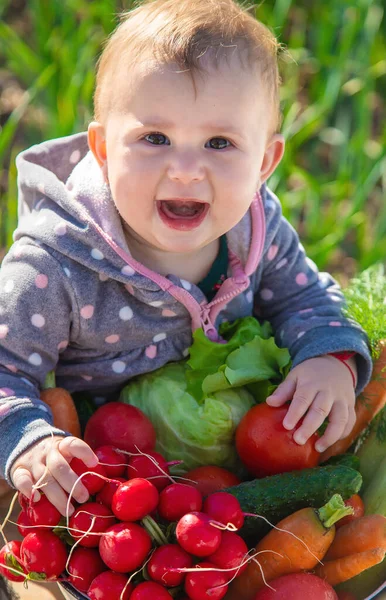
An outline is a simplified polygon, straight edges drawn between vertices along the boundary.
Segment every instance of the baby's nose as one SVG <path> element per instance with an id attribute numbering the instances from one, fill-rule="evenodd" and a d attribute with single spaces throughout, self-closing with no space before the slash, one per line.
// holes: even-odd
<path id="1" fill-rule="evenodd" d="M 200 181 L 204 179 L 205 175 L 205 169 L 202 160 L 195 154 L 191 152 L 183 152 L 179 153 L 175 153 L 171 159 L 168 168 L 168 175 L 171 180 L 187 184 L 193 181 Z"/>

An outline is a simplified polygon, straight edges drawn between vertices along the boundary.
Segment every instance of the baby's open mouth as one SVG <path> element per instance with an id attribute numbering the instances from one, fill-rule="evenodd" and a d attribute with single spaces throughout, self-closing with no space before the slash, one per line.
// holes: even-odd
<path id="1" fill-rule="evenodd" d="M 192 219 L 196 218 L 200 215 L 206 210 L 207 205 L 208 204 L 196 201 L 172 200 L 161 200 L 160 203 L 160 210 L 168 217 L 172 219 Z"/>

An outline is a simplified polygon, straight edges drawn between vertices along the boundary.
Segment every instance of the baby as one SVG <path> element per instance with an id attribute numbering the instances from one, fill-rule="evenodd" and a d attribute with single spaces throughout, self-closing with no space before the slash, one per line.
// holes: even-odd
<path id="1" fill-rule="evenodd" d="M 293 369 L 267 402 L 274 407 L 291 401 L 283 423 L 298 444 L 304 444 L 328 416 L 329 424 L 315 446 L 320 452 L 350 432 L 355 421 L 355 398 L 368 382 L 372 367 L 365 333 L 342 313 L 343 296 L 336 282 L 307 258 L 295 230 L 282 215 L 280 202 L 265 184 L 284 154 L 284 138 L 279 132 L 279 79 L 277 63 L 278 44 L 270 31 L 231 0 L 154 0 L 128 13 L 109 40 L 99 61 L 95 97 L 95 119 L 85 133 L 49 141 L 26 150 L 18 158 L 20 219 L 11 248 L 0 270 L 0 473 L 27 497 L 40 498 L 34 484 L 45 482 L 44 494 L 65 515 L 67 496 L 77 478 L 68 463 L 76 456 L 92 468 L 98 460 L 86 443 L 54 427 L 49 409 L 38 397 L 48 371 L 56 370 L 57 384 L 73 392 L 82 390 L 97 396 L 100 402 L 112 399 L 130 378 L 186 357 L 194 329 L 202 327 L 208 337 L 217 342 L 219 323 L 251 315 L 271 322 L 278 345 L 289 348 Z M 81 484 L 75 491 L 75 501 L 84 502 L 89 494 Z"/>

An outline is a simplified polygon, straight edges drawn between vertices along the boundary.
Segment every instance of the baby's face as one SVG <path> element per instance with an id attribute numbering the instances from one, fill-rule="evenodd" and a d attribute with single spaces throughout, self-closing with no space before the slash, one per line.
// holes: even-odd
<path id="1" fill-rule="evenodd" d="M 211 71 L 209 75 L 197 76 L 194 83 L 189 75 L 166 66 L 126 82 L 122 76 L 119 81 L 119 93 L 114 94 L 114 108 L 109 113 L 103 126 L 96 123 L 90 125 L 90 146 L 108 179 L 113 199 L 123 220 L 129 245 L 131 236 L 146 246 L 173 253 L 191 253 L 209 244 L 236 225 L 247 211 L 255 193 L 280 161 L 284 145 L 282 136 L 269 133 L 272 122 L 272 109 L 257 75 L 243 69 L 231 61 L 231 65 L 224 65 Z"/>

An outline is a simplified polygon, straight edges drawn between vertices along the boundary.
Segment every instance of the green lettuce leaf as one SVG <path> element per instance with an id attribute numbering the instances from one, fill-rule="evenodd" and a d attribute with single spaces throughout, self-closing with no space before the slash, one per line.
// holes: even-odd
<path id="1" fill-rule="evenodd" d="M 190 368 L 186 372 L 187 382 L 187 390 L 198 402 L 203 401 L 205 395 L 218 391 L 269 380 L 265 389 L 274 383 L 278 384 L 283 378 L 283 370 L 290 362 L 290 356 L 287 349 L 280 349 L 276 344 L 272 335 L 272 330 L 269 322 L 259 323 L 254 317 L 248 317 L 221 325 L 220 334 L 227 343 L 220 343 L 209 340 L 201 329 L 197 330 L 193 335 L 193 343 L 190 349 L 190 357 L 187 364 Z M 258 396 L 261 397 L 262 385 Z"/>
<path id="2" fill-rule="evenodd" d="M 194 333 L 189 360 L 168 364 L 154 372 L 145 374 L 131 381 L 122 391 L 120 400 L 138 407 L 150 418 L 156 431 L 156 448 L 168 461 L 183 460 L 185 469 L 209 464 L 237 470 L 238 464 L 234 441 L 235 430 L 245 413 L 257 402 L 263 402 L 284 378 L 290 367 L 290 357 L 288 350 L 279 348 L 275 343 L 270 325 L 266 323 L 261 324 L 254 318 L 248 317 L 223 325 L 219 331 L 225 343 L 211 342 L 200 328 Z"/>
<path id="3" fill-rule="evenodd" d="M 233 470 L 237 468 L 238 461 L 234 444 L 235 429 L 244 415 L 254 403 L 252 395 L 244 388 L 229 389 L 206 396 L 203 402 L 198 403 L 192 395 L 187 392 L 186 369 L 186 361 L 179 363 L 171 363 L 152 373 L 148 373 L 133 380 L 123 389 L 120 400 L 135 406 L 144 412 L 151 419 L 156 431 L 156 448 L 168 461 L 183 460 L 186 470 L 208 464 L 221 466 Z"/>

